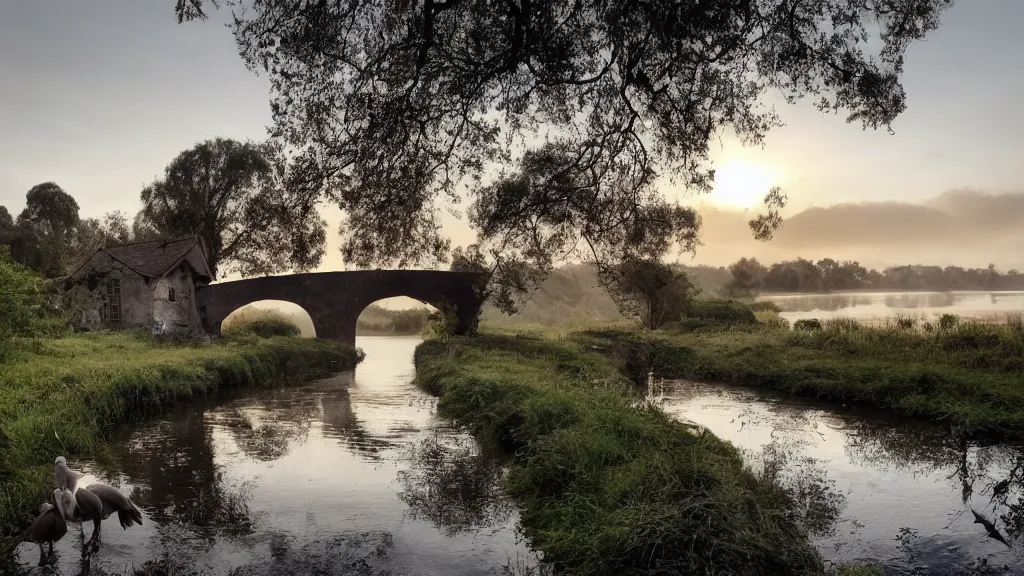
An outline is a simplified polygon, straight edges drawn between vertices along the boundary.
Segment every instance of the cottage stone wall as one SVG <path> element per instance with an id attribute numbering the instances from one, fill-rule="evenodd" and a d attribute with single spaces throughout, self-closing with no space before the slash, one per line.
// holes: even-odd
<path id="1" fill-rule="evenodd" d="M 152 296 L 153 309 L 152 313 L 154 330 L 161 333 L 170 334 L 190 334 L 197 331 L 199 324 L 199 319 L 195 302 L 192 278 L 187 266 L 181 266 L 154 284 Z M 174 290 L 174 301 L 170 300 L 170 290 Z"/>

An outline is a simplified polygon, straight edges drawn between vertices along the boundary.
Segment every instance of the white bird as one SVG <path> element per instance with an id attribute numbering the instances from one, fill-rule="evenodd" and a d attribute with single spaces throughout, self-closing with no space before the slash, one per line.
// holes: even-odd
<path id="1" fill-rule="evenodd" d="M 119 522 L 123 529 L 137 524 L 142 525 L 142 516 L 140 511 L 129 499 L 113 487 L 99 483 L 92 484 L 86 487 L 77 486 L 78 475 L 68 468 L 65 457 L 61 456 L 55 460 L 55 489 L 54 494 L 63 515 L 69 521 L 81 523 L 85 521 L 93 521 L 93 533 L 87 545 L 93 551 L 98 550 L 100 543 L 101 521 L 108 518 L 116 512 Z M 83 555 L 86 554 L 87 547 L 83 529 L 82 534 Z"/>

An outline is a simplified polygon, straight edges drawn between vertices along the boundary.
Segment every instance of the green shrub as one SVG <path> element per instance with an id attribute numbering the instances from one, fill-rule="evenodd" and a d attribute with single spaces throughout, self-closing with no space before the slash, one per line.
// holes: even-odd
<path id="1" fill-rule="evenodd" d="M 950 330 L 955 327 L 960 323 L 960 319 L 957 315 L 945 313 L 939 317 L 938 322 L 938 326 L 940 330 Z"/>
<path id="2" fill-rule="evenodd" d="M 815 318 L 809 319 L 801 319 L 796 321 L 793 326 L 794 330 L 809 331 L 819 331 L 823 329 L 821 321 Z"/>
<path id="3" fill-rule="evenodd" d="M 758 301 L 748 304 L 749 308 L 756 313 L 758 312 L 765 311 L 777 313 L 781 313 L 782 310 L 776 303 L 769 300 L 765 300 L 761 301 Z"/>
<path id="4" fill-rule="evenodd" d="M 222 328 L 222 334 L 233 337 L 242 336 L 257 336 L 263 338 L 269 338 L 275 336 L 298 337 L 302 331 L 292 318 L 276 310 L 259 310 L 235 319 L 226 327 Z"/>

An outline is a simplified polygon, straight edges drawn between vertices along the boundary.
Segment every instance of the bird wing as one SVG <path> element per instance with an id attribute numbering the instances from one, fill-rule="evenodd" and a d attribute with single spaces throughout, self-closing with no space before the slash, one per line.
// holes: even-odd
<path id="1" fill-rule="evenodd" d="M 87 520 L 94 520 L 98 518 L 105 518 L 110 515 L 105 511 L 106 507 L 101 499 L 97 494 L 88 488 L 81 488 L 74 493 L 80 518 Z"/>
<path id="2" fill-rule="evenodd" d="M 134 506 L 126 496 L 116 489 L 110 486 L 103 484 L 92 484 L 86 488 L 98 497 L 103 506 L 103 519 L 107 518 L 113 513 L 119 510 L 133 510 Z"/>

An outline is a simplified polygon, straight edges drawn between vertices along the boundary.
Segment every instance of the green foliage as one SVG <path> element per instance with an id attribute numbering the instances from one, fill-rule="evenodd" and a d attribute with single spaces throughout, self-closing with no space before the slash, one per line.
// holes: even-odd
<path id="1" fill-rule="evenodd" d="M 11 351 L 11 337 L 30 335 L 43 328 L 45 295 L 48 283 L 40 275 L 15 262 L 11 256 L 9 246 L 0 245 L 0 363 Z"/>
<path id="2" fill-rule="evenodd" d="M 290 270 L 304 271 L 317 267 L 325 253 L 326 223 L 317 211 L 316 194 L 311 195 L 287 170 L 283 154 L 276 146 L 218 138 L 200 143 L 176 156 L 167 167 L 164 175 L 141 191 L 143 206 L 139 223 L 154 229 L 165 236 L 199 235 L 208 249 L 209 263 L 215 273 L 238 272 L 245 276 L 270 274 Z"/>
<path id="3" fill-rule="evenodd" d="M 372 304 L 362 311 L 357 321 L 357 333 L 408 334 L 422 334 L 427 327 L 431 312 L 426 308 L 395 310 L 386 309 L 375 304 Z"/>
<path id="4" fill-rule="evenodd" d="M 428 333 L 449 347 L 451 339 L 455 334 L 458 326 L 457 316 L 454 310 L 447 306 L 442 306 L 440 309 L 430 314 L 428 318 Z"/>
<path id="5" fill-rule="evenodd" d="M 25 339 L 18 342 L 21 353 L 0 367 L 0 480 L 0 535 L 12 533 L 33 519 L 40 502 L 47 498 L 47 475 L 52 473 L 52 461 L 56 454 L 92 455 L 110 431 L 163 410 L 181 401 L 233 387 L 296 383 L 355 366 L 362 358 L 358 351 L 322 341 L 279 338 L 180 344 L 162 343 L 146 333 L 117 332 L 92 334 L 60 339 Z"/>
<path id="6" fill-rule="evenodd" d="M 683 272 L 660 261 L 639 259 L 630 259 L 602 272 L 599 276 L 623 315 L 638 319 L 645 328 L 658 328 L 669 322 L 677 321 L 685 315 L 697 291 Z"/>
<path id="7" fill-rule="evenodd" d="M 276 310 L 254 310 L 244 315 L 240 315 L 228 322 L 222 328 L 222 334 L 227 337 L 252 336 L 257 336 L 261 338 L 270 338 L 275 336 L 296 337 L 300 335 L 301 331 L 299 327 L 291 317 Z"/>
<path id="8" fill-rule="evenodd" d="M 1024 274 L 1015 270 L 1001 272 L 991 264 L 986 268 L 967 269 L 955 266 L 906 265 L 890 267 L 880 271 L 866 269 L 855 261 L 840 262 L 827 258 L 814 262 L 802 258 L 776 263 L 767 268 L 754 259 L 742 258 L 729 267 L 731 278 L 726 288 L 730 296 L 752 296 L 760 291 L 800 293 L 827 292 L 837 290 L 933 290 L 937 291 L 958 290 L 1024 290 Z"/>
<path id="9" fill-rule="evenodd" d="M 427 264 L 443 260 L 451 243 L 441 236 L 439 200 L 458 196 L 466 182 L 482 209 L 471 219 L 485 241 L 535 263 L 542 270 L 568 248 L 586 245 L 599 260 L 630 256 L 659 257 L 672 240 L 695 238 L 698 227 L 688 211 L 655 190 L 656 183 L 667 177 L 696 192 L 710 192 L 714 179 L 708 150 L 722 130 L 734 130 L 744 142 L 759 143 L 781 120 L 763 98 L 778 90 L 789 100 L 811 95 L 822 110 L 845 111 L 848 120 L 872 128 L 887 127 L 906 107 L 900 76 L 907 47 L 937 27 L 949 0 L 891 3 L 815 0 L 782 6 L 775 0 L 743 2 L 580 2 L 568 0 L 496 3 L 486 0 L 424 3 L 384 0 L 306 4 L 273 0 L 250 3 L 231 23 L 244 62 L 269 74 L 275 123 L 273 133 L 300 151 L 294 168 L 309 189 L 338 204 L 347 216 L 341 230 L 344 260 L 358 266 Z M 777 211 L 785 197 L 775 188 L 764 198 L 770 213 L 753 221 L 753 232 L 765 239 L 778 224 Z M 202 17 L 212 1 L 177 0 L 178 20 Z M 531 150 L 521 143 L 541 140 L 544 144 Z M 498 174 L 499 183 L 492 188 L 488 174 Z M 502 246 L 500 238 L 524 240 Z M 862 40 L 869 36 L 880 40 L 870 46 Z"/>
<path id="10" fill-rule="evenodd" d="M 780 313 L 782 310 L 776 303 L 769 300 L 764 300 L 750 303 L 747 306 L 754 312 L 768 311 L 769 312 Z"/>
<path id="11" fill-rule="evenodd" d="M 938 322 L 938 326 L 940 330 L 950 330 L 956 327 L 960 322 L 960 317 L 954 314 L 944 313 L 939 317 Z"/>
<path id="12" fill-rule="evenodd" d="M 456 339 L 449 356 L 440 342 L 428 341 L 416 350 L 418 383 L 440 397 L 439 412 L 466 425 L 482 440 L 506 448 L 512 455 L 505 487 L 520 506 L 523 530 L 548 562 L 570 574 L 705 574 L 726 572 L 738 575 L 778 573 L 822 574 L 821 560 L 790 516 L 786 494 L 777 486 L 750 473 L 737 449 L 707 433 L 699 433 L 659 410 L 636 405 L 629 385 L 615 369 L 610 358 L 576 342 L 500 337 L 485 334 L 472 339 Z"/>
<path id="13" fill-rule="evenodd" d="M 1024 389 L 1019 385 L 1024 375 L 1024 328 L 1011 323 L 997 325 L 963 322 L 952 328 L 930 332 L 902 327 L 895 322 L 876 328 L 848 322 L 826 322 L 812 330 L 739 329 L 734 324 L 705 325 L 701 330 L 665 331 L 651 337 L 622 331 L 613 337 L 605 333 L 591 332 L 592 345 L 620 350 L 630 341 L 642 341 L 651 347 L 650 365 L 660 377 L 761 386 L 837 402 L 865 405 L 906 415 L 945 422 L 966 432 L 1007 435 L 1024 431 Z"/>
<path id="14" fill-rule="evenodd" d="M 809 319 L 800 319 L 793 323 L 794 330 L 811 331 L 822 330 L 823 326 L 820 320 L 815 318 L 811 318 Z"/>

